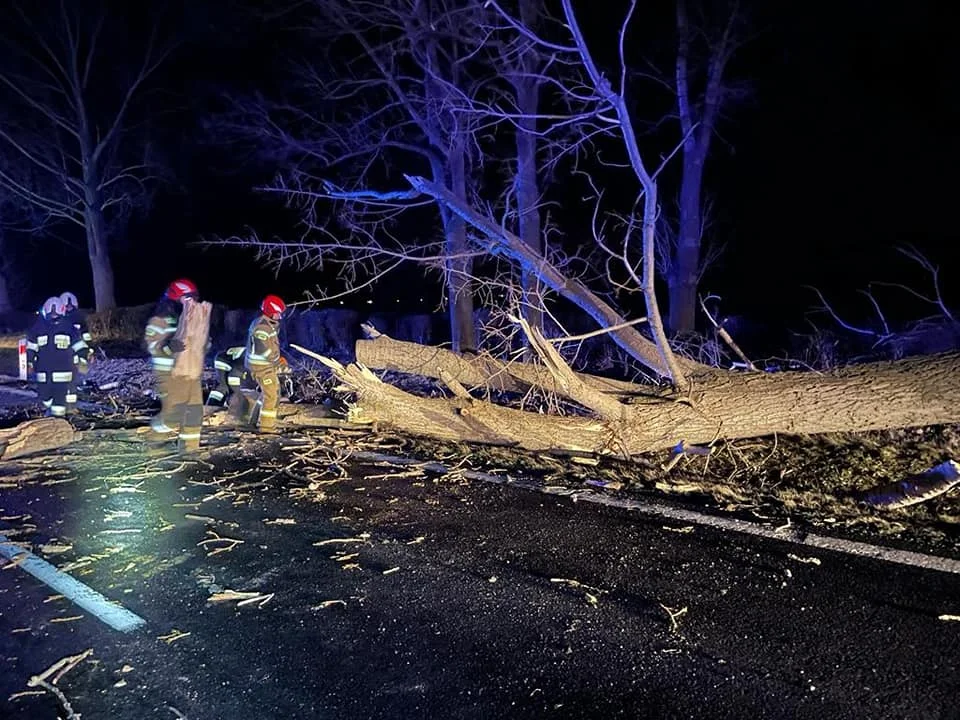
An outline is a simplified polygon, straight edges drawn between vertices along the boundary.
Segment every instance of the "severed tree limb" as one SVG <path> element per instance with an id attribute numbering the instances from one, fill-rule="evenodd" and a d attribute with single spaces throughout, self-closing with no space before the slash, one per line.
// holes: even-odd
<path id="1" fill-rule="evenodd" d="M 753 372 L 760 371 L 746 355 L 728 332 L 715 318 L 709 311 L 706 305 L 706 300 L 711 298 L 706 298 L 701 297 L 699 301 L 702 311 L 717 333 L 718 337 L 720 337 L 745 365 L 747 369 Z"/>
<path id="2" fill-rule="evenodd" d="M 539 387 L 549 392 L 560 392 L 556 379 L 541 365 L 518 362 L 505 363 L 484 353 L 471 357 L 460 355 L 441 348 L 397 340 L 378 332 L 373 339 L 357 341 L 355 347 L 357 362 L 366 367 L 418 375 L 439 379 L 441 370 L 467 387 L 487 387 L 492 390 L 506 392 L 524 392 L 531 386 Z M 597 391 L 623 398 L 652 394 L 652 387 L 581 373 L 574 373 L 584 382 Z"/>
<path id="3" fill-rule="evenodd" d="M 628 407 L 615 398 L 605 394 L 595 389 L 574 373 L 555 348 L 547 341 L 539 330 L 530 326 L 526 319 L 514 318 L 520 325 L 527 337 L 531 348 L 539 355 L 547 369 L 556 380 L 563 395 L 591 410 L 601 418 L 611 421 L 619 421 L 624 419 Z"/>

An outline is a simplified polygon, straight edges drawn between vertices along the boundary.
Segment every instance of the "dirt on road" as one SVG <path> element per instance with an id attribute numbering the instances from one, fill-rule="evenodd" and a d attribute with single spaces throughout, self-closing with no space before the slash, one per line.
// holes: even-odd
<path id="1" fill-rule="evenodd" d="M 675 522 L 559 496 L 467 479 L 462 473 L 435 474 L 428 465 L 402 466 L 352 459 L 359 447 L 386 453 L 412 453 L 410 442 L 338 432 L 292 434 L 269 440 L 225 428 L 207 436 L 208 450 L 189 460 L 148 452 L 132 433 L 94 430 L 61 454 L 8 465 L 0 482 L 0 525 L 6 535 L 143 618 L 146 626 L 129 634 L 116 632 L 10 563 L 0 573 L 0 652 L 6 671 L 0 679 L 0 716 L 43 719 L 65 714 L 58 699 L 27 681 L 63 656 L 94 651 L 56 685 L 83 718 L 543 718 L 851 718 L 954 717 L 960 664 L 960 592 L 957 575 L 923 570 Z M 433 456 L 456 468 L 463 455 L 435 447 Z M 582 469 L 615 483 L 610 467 Z M 475 466 L 493 470 L 489 456 L 474 459 Z M 764 516 L 757 506 L 731 511 Z M 540 478 L 555 487 L 561 473 Z M 574 472 L 564 482 L 583 485 Z"/>

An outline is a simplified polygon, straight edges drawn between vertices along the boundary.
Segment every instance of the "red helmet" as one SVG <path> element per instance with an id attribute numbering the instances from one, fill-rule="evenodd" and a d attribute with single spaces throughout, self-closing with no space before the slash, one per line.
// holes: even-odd
<path id="1" fill-rule="evenodd" d="M 278 321 L 286 309 L 286 304 L 279 296 L 273 295 L 267 295 L 261 303 L 261 313 L 266 316 Z"/>
<path id="2" fill-rule="evenodd" d="M 165 293 L 166 297 L 174 301 L 181 301 L 187 295 L 195 296 L 198 292 L 197 286 L 190 279 L 179 279 L 170 284 Z"/>

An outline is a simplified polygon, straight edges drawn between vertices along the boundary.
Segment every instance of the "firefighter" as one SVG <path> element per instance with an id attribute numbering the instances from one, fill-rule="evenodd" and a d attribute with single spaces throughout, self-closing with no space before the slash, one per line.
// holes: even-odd
<path id="1" fill-rule="evenodd" d="M 76 328 L 64 316 L 64 309 L 58 296 L 46 299 L 37 319 L 27 335 L 28 366 L 35 374 L 38 385 L 38 395 L 46 411 L 47 416 L 62 417 L 67 414 L 68 398 L 74 379 L 74 367 L 77 355 L 85 351 L 86 345 Z"/>
<path id="2" fill-rule="evenodd" d="M 164 293 L 146 327 L 144 341 L 150 356 L 155 375 L 157 391 L 161 401 L 161 411 L 151 422 L 151 439 L 155 441 L 173 440 L 176 432 L 180 452 L 186 452 L 198 449 L 202 422 L 202 392 L 199 379 L 180 378 L 172 375 L 177 355 L 185 349 L 185 345 L 175 337 L 183 304 L 197 300 L 198 294 L 197 286 L 189 279 L 181 279 L 172 283 Z"/>
<path id="3" fill-rule="evenodd" d="M 248 401 L 241 390 L 246 389 L 255 389 L 256 385 L 252 379 L 249 371 L 246 367 L 244 355 L 246 346 L 235 346 L 227 349 L 217 355 L 214 362 L 219 378 L 218 386 L 209 393 L 207 400 L 208 404 L 226 405 L 229 409 L 230 415 L 236 420 L 240 421 L 249 415 Z"/>
<path id="4" fill-rule="evenodd" d="M 74 370 L 75 374 L 67 395 L 67 414 L 73 414 L 76 410 L 77 395 L 76 388 L 79 379 L 78 375 L 86 375 L 89 371 L 90 364 L 93 360 L 95 353 L 91 338 L 85 319 L 80 313 L 76 296 L 70 292 L 64 292 L 58 297 L 63 309 L 65 318 L 76 330 L 86 345 L 84 350 L 77 353 Z"/>
<path id="5" fill-rule="evenodd" d="M 276 423 L 280 389 L 278 375 L 286 365 L 285 359 L 281 357 L 279 334 L 281 318 L 286 309 L 286 305 L 282 299 L 275 295 L 267 295 L 261 304 L 261 314 L 251 323 L 248 333 L 245 365 L 259 388 L 260 394 L 254 412 L 259 411 L 257 423 L 260 431 L 266 433 L 276 433 Z"/>

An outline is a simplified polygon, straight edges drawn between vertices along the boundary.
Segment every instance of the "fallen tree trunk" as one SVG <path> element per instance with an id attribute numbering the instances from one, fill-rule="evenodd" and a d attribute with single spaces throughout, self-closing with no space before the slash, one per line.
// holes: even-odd
<path id="1" fill-rule="evenodd" d="M 525 392 L 532 386 L 555 392 L 560 392 L 556 379 L 543 365 L 517 362 L 505 363 L 487 355 L 463 356 L 442 348 L 397 340 L 381 334 L 372 339 L 356 341 L 356 362 L 367 367 L 441 379 L 441 371 L 469 388 L 487 387 L 491 390 L 509 392 Z M 653 393 L 652 387 L 581 373 L 576 373 L 587 384 L 600 392 L 623 397 Z"/>
<path id="2" fill-rule="evenodd" d="M 12 428 L 0 430 L 0 460 L 8 460 L 65 446 L 75 440 L 78 435 L 69 422 L 61 418 L 54 418 L 50 417 L 26 421 Z"/>
<path id="3" fill-rule="evenodd" d="M 325 360 L 340 380 L 358 393 L 356 412 L 360 418 L 406 434 L 469 442 L 500 444 L 538 451 L 567 451 L 626 456 L 674 447 L 679 443 L 707 443 L 718 437 L 733 439 L 775 434 L 806 434 L 872 430 L 933 425 L 960 421 L 960 353 L 846 367 L 831 373 L 792 372 L 778 373 L 713 373 L 695 381 L 688 402 L 657 399 L 619 407 L 618 417 L 585 418 L 541 415 L 498 406 L 468 396 L 451 382 L 455 397 L 448 399 L 420 398 L 384 383 L 366 368 L 355 365 L 345 367 L 329 359 Z"/>

